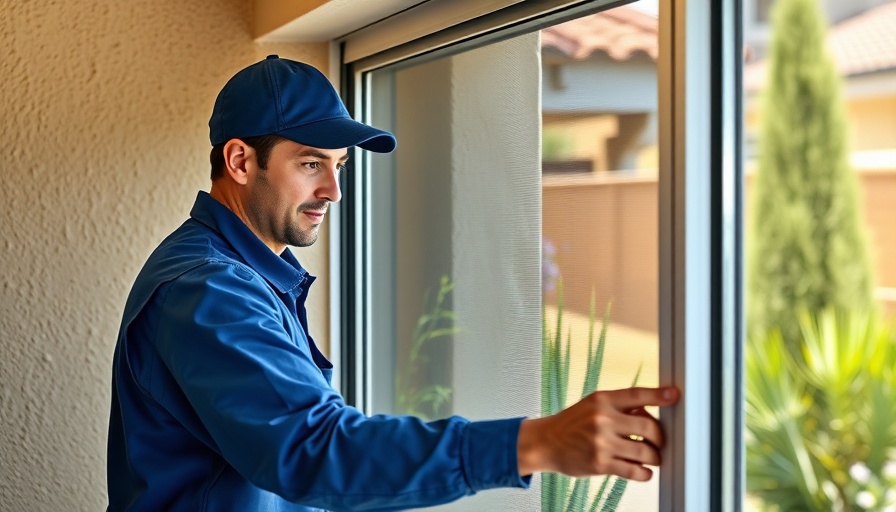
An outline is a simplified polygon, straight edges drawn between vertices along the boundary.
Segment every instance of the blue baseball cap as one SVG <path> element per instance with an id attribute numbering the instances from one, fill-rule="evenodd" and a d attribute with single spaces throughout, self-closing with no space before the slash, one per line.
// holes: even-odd
<path id="1" fill-rule="evenodd" d="M 218 94 L 209 123 L 211 145 L 216 146 L 234 138 L 277 135 L 304 145 L 324 149 L 335 149 L 356 146 L 379 153 L 388 153 L 396 148 L 396 139 L 392 134 L 352 119 L 337 92 L 326 77 L 319 70 L 307 64 L 270 55 L 265 59 L 242 70 L 232 77 Z"/>

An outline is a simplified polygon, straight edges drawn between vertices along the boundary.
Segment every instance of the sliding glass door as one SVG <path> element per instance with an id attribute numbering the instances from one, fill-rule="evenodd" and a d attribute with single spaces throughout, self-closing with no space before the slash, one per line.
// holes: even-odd
<path id="1" fill-rule="evenodd" d="M 713 91 L 711 81 L 682 90 L 706 63 L 672 61 L 690 42 L 682 33 L 683 19 L 700 20 L 685 3 L 612 5 L 608 2 L 523 2 L 484 13 L 454 26 L 366 55 L 357 47 L 370 42 L 363 33 L 345 40 L 343 79 L 346 97 L 358 118 L 396 133 L 399 148 L 391 155 L 362 155 L 347 178 L 338 250 L 343 265 L 341 278 L 343 386 L 346 397 L 370 413 L 413 414 L 433 419 L 454 414 L 476 419 L 548 414 L 593 390 L 674 382 L 686 390 L 685 406 L 662 413 L 672 444 L 662 470 L 647 484 L 600 478 L 578 482 L 548 474 L 535 479 L 531 491 L 494 491 L 446 506 L 444 510 L 696 510 L 723 501 L 721 475 L 709 471 L 722 456 L 739 465 L 736 438 L 710 419 L 714 407 L 730 407 L 740 390 L 735 377 L 712 373 L 709 366 L 734 339 L 710 341 L 710 335 L 737 336 L 729 305 L 732 282 L 709 279 L 717 271 L 733 279 L 740 269 L 713 237 L 713 221 L 730 198 L 715 197 L 715 178 L 700 174 L 734 134 L 700 142 L 673 135 L 673 130 L 709 130 L 712 119 L 698 117 L 702 99 L 687 107 L 688 95 Z M 711 394 L 712 386 L 724 379 L 735 388 Z M 737 485 L 737 468 L 727 471 L 729 487 Z M 706 434 L 705 444 L 687 434 Z M 684 472 L 702 476 L 688 482 Z"/>

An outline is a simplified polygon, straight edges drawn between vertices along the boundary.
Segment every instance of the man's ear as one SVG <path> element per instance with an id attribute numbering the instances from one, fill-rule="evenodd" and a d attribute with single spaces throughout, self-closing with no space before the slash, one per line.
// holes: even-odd
<path id="1" fill-rule="evenodd" d="M 250 170 L 257 168 L 257 163 L 255 157 L 255 150 L 240 139 L 230 139 L 224 145 L 223 152 L 225 167 L 225 173 L 238 184 L 244 185 L 248 182 Z"/>

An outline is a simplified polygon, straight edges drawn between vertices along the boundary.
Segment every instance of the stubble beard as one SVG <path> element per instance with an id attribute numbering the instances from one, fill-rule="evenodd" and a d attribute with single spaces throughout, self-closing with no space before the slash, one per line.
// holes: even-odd
<path id="1" fill-rule="evenodd" d="M 287 222 L 281 240 L 274 240 L 278 243 L 296 247 L 308 247 L 315 243 L 319 236 L 319 224 L 303 230 L 299 224 L 299 219 L 303 215 L 302 210 L 320 210 L 329 207 L 329 201 L 303 202 L 296 210 L 293 222 Z M 260 187 L 253 190 L 253 196 L 249 202 L 249 211 L 257 218 L 261 217 L 262 205 L 270 199 L 271 185 L 267 180 L 266 169 L 262 169 L 258 177 Z M 275 228 L 271 224 L 271 234 L 274 239 L 279 238 Z"/>
<path id="2" fill-rule="evenodd" d="M 287 244 L 297 247 L 306 247 L 310 246 L 316 242 L 319 236 L 319 224 L 305 230 L 301 229 L 297 220 L 295 223 L 289 225 L 285 234 L 287 239 Z M 327 209 L 329 205 L 329 201 L 320 201 L 318 202 L 310 202 L 301 204 L 297 209 L 296 213 L 299 217 L 303 215 L 302 211 L 309 210 L 318 211 Z"/>
<path id="3" fill-rule="evenodd" d="M 319 236 L 319 225 L 306 230 L 300 229 L 297 225 L 293 224 L 288 228 L 286 234 L 286 244 L 296 247 L 306 247 L 310 246 L 316 242 Z"/>

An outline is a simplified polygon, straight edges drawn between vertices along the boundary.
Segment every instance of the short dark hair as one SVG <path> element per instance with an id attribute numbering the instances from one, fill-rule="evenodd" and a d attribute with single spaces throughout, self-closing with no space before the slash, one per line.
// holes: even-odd
<path id="1" fill-rule="evenodd" d="M 262 136 L 239 138 L 245 143 L 256 151 L 258 164 L 261 169 L 266 169 L 271 152 L 276 145 L 286 139 L 276 135 L 264 135 Z M 225 143 L 214 146 L 210 153 L 211 174 L 210 175 L 212 182 L 222 177 L 225 171 L 225 164 L 223 150 Z"/>

